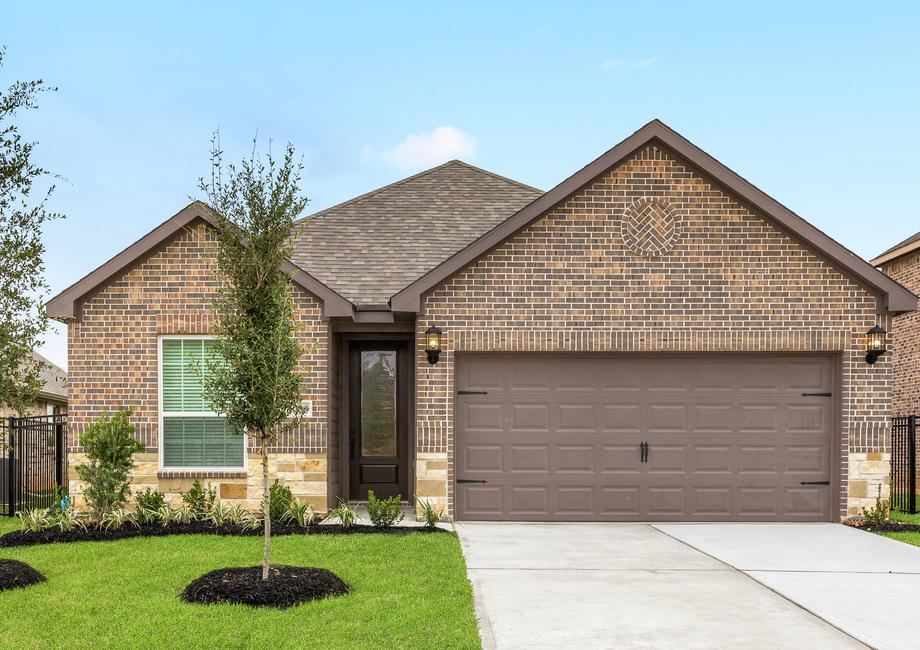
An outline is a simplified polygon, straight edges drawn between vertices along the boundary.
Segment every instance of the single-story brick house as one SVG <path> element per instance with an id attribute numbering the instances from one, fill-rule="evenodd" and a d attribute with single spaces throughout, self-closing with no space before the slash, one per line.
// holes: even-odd
<path id="1" fill-rule="evenodd" d="M 66 413 L 68 400 L 67 387 L 67 372 L 40 354 L 33 351 L 32 354 L 42 365 L 40 376 L 42 387 L 35 399 L 28 405 L 22 414 L 17 413 L 11 409 L 6 407 L 0 408 L 0 417 L 4 418 L 21 416 L 48 416 Z"/>
<path id="2" fill-rule="evenodd" d="M 451 518 L 491 520 L 683 520 L 836 521 L 873 503 L 878 489 L 887 498 L 891 363 L 888 354 L 871 364 L 866 361 L 867 331 L 878 326 L 889 329 L 892 316 L 917 309 L 915 296 L 658 121 L 654 120 L 546 193 L 455 160 L 314 214 L 307 221 L 290 263 L 306 354 L 304 396 L 313 410 L 304 427 L 275 446 L 271 466 L 294 491 L 322 511 L 339 497 L 361 501 L 369 490 L 441 502 Z M 198 476 L 219 485 L 220 496 L 256 508 L 260 495 L 258 466 L 202 399 L 180 359 L 207 354 L 211 317 L 213 245 L 207 207 L 194 202 L 47 304 L 51 315 L 69 324 L 70 459 L 80 462 L 80 431 L 90 419 L 116 407 L 131 406 L 145 453 L 139 454 L 135 483 L 175 494 Z"/>
<path id="3" fill-rule="evenodd" d="M 893 319 L 891 332 L 892 348 L 891 362 L 893 373 L 891 408 L 893 415 L 920 415 L 920 315 L 916 311 L 899 314 Z M 878 267 L 887 275 L 914 293 L 920 293 L 920 231 L 871 260 L 871 264 Z"/>

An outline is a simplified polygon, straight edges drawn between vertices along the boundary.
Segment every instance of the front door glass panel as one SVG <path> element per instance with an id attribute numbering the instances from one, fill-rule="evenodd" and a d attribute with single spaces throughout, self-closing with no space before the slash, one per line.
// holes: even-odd
<path id="1" fill-rule="evenodd" d="M 397 354 L 395 350 L 365 350 L 360 352 L 361 370 L 361 456 L 397 456 L 397 428 L 396 415 L 397 411 L 396 376 Z"/>

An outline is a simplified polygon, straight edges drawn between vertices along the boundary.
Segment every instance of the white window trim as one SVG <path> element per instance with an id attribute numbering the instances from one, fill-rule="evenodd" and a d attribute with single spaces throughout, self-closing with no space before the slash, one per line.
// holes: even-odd
<path id="1" fill-rule="evenodd" d="M 241 434 L 244 446 L 243 451 L 243 466 L 191 466 L 171 467 L 164 465 L 164 417 L 220 417 L 219 413 L 213 411 L 183 412 L 174 412 L 164 413 L 163 404 L 163 362 L 162 349 L 164 340 L 212 340 L 218 338 L 213 335 L 197 334 L 199 335 L 159 335 L 157 342 L 157 374 L 158 396 L 158 467 L 160 471 L 191 472 L 243 472 L 248 473 L 248 438 L 245 433 Z"/>

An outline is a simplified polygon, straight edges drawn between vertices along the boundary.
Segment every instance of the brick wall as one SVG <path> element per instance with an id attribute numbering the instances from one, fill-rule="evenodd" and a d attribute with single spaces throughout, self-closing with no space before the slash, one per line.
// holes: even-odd
<path id="1" fill-rule="evenodd" d="M 213 274 L 216 244 L 208 228 L 199 223 L 85 301 L 78 319 L 68 324 L 69 383 L 69 410 L 68 445 L 73 464 L 81 459 L 79 437 L 86 423 L 104 413 L 128 406 L 134 410 L 131 419 L 137 428 L 137 436 L 148 452 L 138 458 L 144 465 L 135 480 L 145 486 L 160 483 L 163 490 L 184 489 L 190 478 L 157 477 L 155 463 L 158 444 L 158 336 L 168 334 L 210 334 L 213 323 L 211 305 L 216 289 Z M 285 436 L 271 450 L 279 464 L 326 454 L 326 364 L 327 324 L 322 318 L 319 300 L 295 286 L 296 316 L 300 340 L 307 350 L 301 364 L 307 375 L 302 398 L 313 400 L 313 417 L 304 427 Z M 322 495 L 315 484 L 300 490 L 304 496 L 312 496 L 320 510 L 325 510 L 325 465 L 323 461 Z M 224 490 L 246 504 L 258 498 L 251 485 L 248 490 L 230 489 Z M 246 479 L 211 477 L 212 483 L 247 484 Z M 318 481 L 315 466 L 304 470 L 310 481 Z M 75 471 L 70 472 L 73 492 L 80 493 Z M 251 458 L 250 467 L 258 463 Z M 293 470 L 288 478 L 294 482 Z"/>
<path id="2" fill-rule="evenodd" d="M 892 385 L 892 403 L 891 410 L 893 415 L 901 415 L 920 414 L 920 312 L 910 312 L 896 316 L 893 320 L 890 336 L 892 347 L 893 380 Z M 887 275 L 904 286 L 915 294 L 920 293 L 920 251 L 916 251 L 893 261 L 881 268 Z"/>
<path id="3" fill-rule="evenodd" d="M 650 145 L 427 295 L 418 322 L 417 401 L 417 449 L 428 461 L 448 460 L 446 476 L 417 471 L 419 494 L 446 504 L 452 513 L 453 431 L 455 353 L 466 351 L 830 351 L 840 353 L 843 386 L 839 459 L 841 475 L 840 512 L 852 514 L 873 501 L 879 485 L 887 498 L 887 472 L 876 460 L 887 456 L 891 359 L 886 355 L 874 367 L 864 363 L 865 332 L 876 323 L 875 297 L 663 150 Z M 424 361 L 423 331 L 434 323 L 444 330 L 442 362 L 433 366 Z M 876 464 L 858 468 L 861 483 L 848 483 L 851 462 Z"/>

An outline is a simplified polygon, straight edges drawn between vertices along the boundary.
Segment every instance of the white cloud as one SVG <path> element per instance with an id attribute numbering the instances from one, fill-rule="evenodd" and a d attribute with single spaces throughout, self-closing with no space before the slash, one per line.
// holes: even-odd
<path id="1" fill-rule="evenodd" d="M 656 63 L 656 58 L 648 58 L 637 62 L 632 66 L 634 69 L 638 69 L 650 66 Z"/>
<path id="2" fill-rule="evenodd" d="M 452 159 L 472 156 L 476 149 L 476 141 L 463 131 L 453 126 L 439 126 L 428 132 L 417 134 L 410 134 L 404 141 L 392 148 L 383 150 L 365 149 L 364 160 L 381 160 L 397 167 L 407 167 L 430 166 L 442 163 Z"/>
<path id="3" fill-rule="evenodd" d="M 600 65 L 601 70 L 609 70 L 615 68 L 621 67 L 625 65 L 627 61 L 616 59 L 618 60 L 608 60 L 604 62 Z"/>

